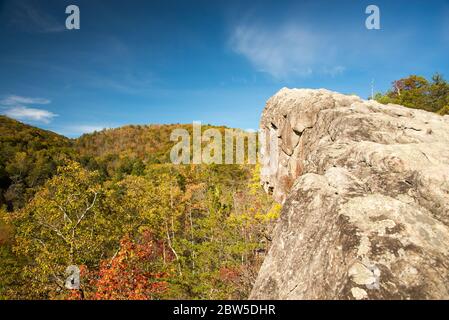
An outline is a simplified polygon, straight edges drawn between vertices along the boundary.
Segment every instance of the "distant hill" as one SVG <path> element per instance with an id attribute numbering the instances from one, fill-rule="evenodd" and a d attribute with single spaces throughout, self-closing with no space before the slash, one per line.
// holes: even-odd
<path id="1" fill-rule="evenodd" d="M 120 180 L 124 175 L 131 174 L 142 174 L 146 165 L 157 164 L 166 164 L 170 163 L 170 151 L 176 142 L 170 140 L 170 136 L 173 130 L 178 129 L 186 129 L 192 137 L 193 133 L 193 128 L 191 124 L 168 124 L 166 125 L 129 125 L 118 128 L 104 130 L 84 135 L 79 138 L 74 140 L 74 147 L 79 157 L 79 161 L 87 168 L 91 170 L 98 170 L 106 178 L 110 178 L 114 177 Z M 201 125 L 202 131 L 212 128 L 219 129 L 224 137 L 225 126 L 221 126 Z"/>
<path id="2" fill-rule="evenodd" d="M 6 116 L 0 115 L 0 140 L 3 148 L 5 143 L 16 146 L 28 147 L 35 150 L 45 149 L 49 146 L 53 146 L 66 147 L 71 145 L 71 140 L 63 136 L 50 131 L 45 130 L 22 123 Z"/>
<path id="3" fill-rule="evenodd" d="M 77 161 L 90 170 L 98 170 L 105 179 L 114 177 L 119 179 L 127 174 L 141 174 L 147 164 L 161 164 L 170 162 L 170 151 L 173 146 L 174 142 L 170 140 L 170 133 L 177 128 L 184 128 L 192 134 L 192 125 L 186 124 L 151 125 L 129 125 L 118 128 L 110 129 L 83 135 L 76 139 L 72 139 L 16 121 L 5 116 L 0 116 L 0 206 L 6 205 L 9 210 L 20 208 L 34 193 L 43 182 L 54 174 L 58 165 L 62 164 L 64 158 L 69 158 Z M 207 125 L 203 125 L 202 130 L 217 128 L 223 132 L 225 128 Z"/>
<path id="4" fill-rule="evenodd" d="M 169 154 L 174 142 L 170 141 L 170 135 L 173 130 L 177 128 L 183 128 L 191 131 L 192 125 L 169 124 L 171 125 L 128 125 L 123 127 L 111 129 L 106 129 L 101 131 L 83 135 L 74 141 L 74 146 L 81 157 L 87 156 L 91 157 L 106 158 L 116 156 L 132 158 L 136 158 L 146 162 L 164 163 L 169 161 Z"/>
<path id="5" fill-rule="evenodd" d="M 146 162 L 155 163 L 168 163 L 170 160 L 170 151 L 174 144 L 170 139 L 170 135 L 172 131 L 178 128 L 186 129 L 192 135 L 192 124 L 177 124 L 155 125 L 129 125 L 118 128 L 101 130 L 103 131 L 83 135 L 79 138 L 75 140 L 75 147 L 81 156 L 106 157 L 117 155 L 121 157 L 136 158 Z M 223 134 L 225 127 L 220 126 L 202 125 L 202 131 L 212 128 L 218 128 Z"/>
<path id="6" fill-rule="evenodd" d="M 40 185 L 47 179 L 53 175 L 57 166 L 63 157 L 74 157 L 73 141 L 65 137 L 52 132 L 40 129 L 9 118 L 5 116 L 0 116 L 0 206 L 6 204 L 9 209 L 13 209 L 13 207 L 21 207 L 36 187 Z"/>

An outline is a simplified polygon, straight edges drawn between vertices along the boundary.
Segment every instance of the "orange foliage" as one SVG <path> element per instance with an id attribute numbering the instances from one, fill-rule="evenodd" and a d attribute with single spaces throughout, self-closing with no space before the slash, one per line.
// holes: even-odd
<path id="1" fill-rule="evenodd" d="M 219 271 L 220 275 L 220 279 L 223 281 L 236 282 L 238 281 L 241 274 L 241 271 L 238 267 L 234 268 L 226 267 L 222 267 Z"/>
<path id="2" fill-rule="evenodd" d="M 81 275 L 81 279 L 90 279 L 88 288 L 84 286 L 83 290 L 71 290 L 67 298 L 70 300 L 88 299 L 93 300 L 149 300 L 156 299 L 168 290 L 168 283 L 164 280 L 168 275 L 163 272 L 153 272 L 149 271 L 151 264 L 157 260 L 162 254 L 161 244 L 152 240 L 149 233 L 145 233 L 141 241 L 137 243 L 128 237 L 124 237 L 121 241 L 119 250 L 113 258 L 101 262 L 99 271 L 94 272 L 90 272 L 84 267 L 80 267 Z"/>
<path id="3" fill-rule="evenodd" d="M 153 261 L 159 257 L 161 253 L 160 245 L 156 242 L 152 241 L 149 234 L 145 234 L 142 243 L 136 243 L 132 241 L 127 237 L 122 240 L 120 250 L 112 260 L 102 262 L 100 267 L 98 279 L 95 282 L 96 292 L 93 299 L 108 300 L 119 300 L 123 299 L 140 300 L 144 300 L 153 299 L 168 289 L 167 283 L 163 279 L 168 275 L 160 272 L 152 272 L 145 270 L 145 263 Z"/>

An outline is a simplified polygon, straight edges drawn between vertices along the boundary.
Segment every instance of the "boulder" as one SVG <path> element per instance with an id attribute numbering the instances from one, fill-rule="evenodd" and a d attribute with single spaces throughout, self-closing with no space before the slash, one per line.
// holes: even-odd
<path id="1" fill-rule="evenodd" d="M 260 127 L 262 133 L 261 154 L 262 164 L 261 181 L 266 191 L 283 205 L 281 216 L 274 230 L 271 247 L 257 277 L 250 299 L 449 299 L 449 117 L 390 104 L 384 105 L 371 100 L 367 101 L 353 95 L 345 95 L 322 89 L 317 90 L 284 88 L 268 101 L 262 115 Z"/>

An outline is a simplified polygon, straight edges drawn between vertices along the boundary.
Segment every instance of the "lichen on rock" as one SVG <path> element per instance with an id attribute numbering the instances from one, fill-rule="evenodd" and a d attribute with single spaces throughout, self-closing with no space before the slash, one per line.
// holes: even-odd
<path id="1" fill-rule="evenodd" d="M 271 248 L 261 268 L 250 298 L 255 299 L 449 299 L 449 118 L 419 110 L 411 109 L 396 105 L 387 105 L 322 89 L 283 89 L 269 99 L 263 112 L 260 127 L 263 139 L 261 145 L 262 165 L 261 180 L 266 191 L 272 193 L 275 199 L 284 204 L 280 219 L 275 229 Z"/>

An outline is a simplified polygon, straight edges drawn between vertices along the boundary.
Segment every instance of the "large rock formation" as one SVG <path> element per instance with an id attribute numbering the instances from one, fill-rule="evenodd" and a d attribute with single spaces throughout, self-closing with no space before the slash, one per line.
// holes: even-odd
<path id="1" fill-rule="evenodd" d="M 268 101 L 261 120 L 261 129 L 265 136 L 262 143 L 262 181 L 266 190 L 284 205 L 280 220 L 275 228 L 271 248 L 261 268 L 250 298 L 257 299 L 449 299 L 449 117 L 395 105 L 385 105 L 325 90 L 283 89 Z"/>

